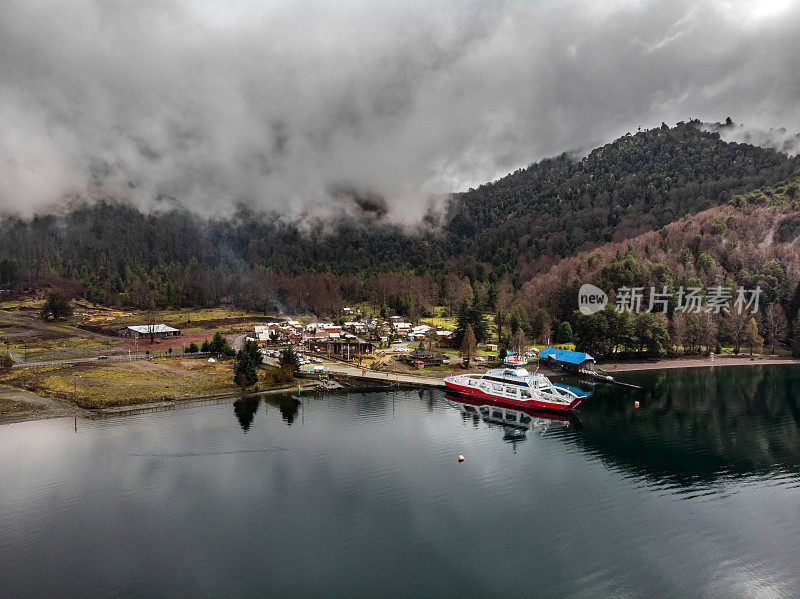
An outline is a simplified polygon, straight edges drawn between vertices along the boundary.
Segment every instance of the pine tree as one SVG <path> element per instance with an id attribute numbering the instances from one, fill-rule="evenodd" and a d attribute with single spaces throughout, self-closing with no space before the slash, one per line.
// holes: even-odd
<path id="1" fill-rule="evenodd" d="M 70 300 L 61 290 L 56 290 L 49 293 L 46 301 L 40 312 L 40 317 L 44 320 L 48 320 L 51 316 L 55 320 L 72 316 L 73 310 Z"/>
<path id="2" fill-rule="evenodd" d="M 569 343 L 572 341 L 573 333 L 570 323 L 567 321 L 563 321 L 559 326 L 557 336 L 557 342 L 561 344 Z"/>
<path id="3" fill-rule="evenodd" d="M 485 318 L 485 306 L 476 289 L 473 295 L 473 300 L 468 312 L 468 321 L 472 327 L 475 338 L 479 343 L 486 341 L 489 335 L 489 326 Z"/>
<path id="4" fill-rule="evenodd" d="M 459 306 L 456 318 L 456 324 L 454 334 L 455 339 L 458 344 L 460 344 L 464 337 L 467 327 L 470 323 L 470 311 L 469 304 L 465 298 Z"/>
<path id="5" fill-rule="evenodd" d="M 497 335 L 498 339 L 498 344 L 503 346 L 503 329 L 508 317 L 507 313 L 501 309 L 502 310 L 498 310 L 494 317 L 494 322 Z"/>

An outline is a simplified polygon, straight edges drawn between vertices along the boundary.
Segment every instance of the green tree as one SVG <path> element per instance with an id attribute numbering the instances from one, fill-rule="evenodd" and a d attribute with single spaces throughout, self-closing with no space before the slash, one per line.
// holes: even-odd
<path id="1" fill-rule="evenodd" d="M 530 327 L 527 314 L 524 308 L 519 304 L 515 305 L 513 313 L 511 317 L 510 328 L 511 335 L 513 336 L 517 331 L 522 330 L 527 332 Z"/>
<path id="2" fill-rule="evenodd" d="M 185 348 L 185 352 L 188 353 L 196 353 L 200 350 L 197 344 L 198 343 L 192 342 Z"/>
<path id="3" fill-rule="evenodd" d="M 464 337 L 467 328 L 470 324 L 470 309 L 468 301 L 465 298 L 459 305 L 456 317 L 456 323 L 454 335 L 457 344 L 461 343 Z"/>
<path id="4" fill-rule="evenodd" d="M 745 338 L 751 357 L 754 349 L 759 349 L 764 345 L 764 340 L 759 333 L 757 322 L 754 317 L 751 317 L 747 325 L 745 332 Z"/>
<path id="5" fill-rule="evenodd" d="M 223 354 L 226 346 L 229 345 L 227 341 L 221 333 L 222 332 L 217 331 L 208 345 L 208 351 L 215 354 Z"/>
<path id="6" fill-rule="evenodd" d="M 297 354 L 292 347 L 287 347 L 281 351 L 278 364 L 280 369 L 284 372 L 286 376 L 289 380 L 293 379 L 295 374 L 299 368 L 299 359 Z"/>
<path id="7" fill-rule="evenodd" d="M 253 385 L 258 381 L 257 366 L 262 363 L 262 356 L 259 350 L 257 343 L 253 341 L 246 341 L 243 348 L 236 353 L 236 364 L 234 368 L 234 382 L 241 388 L 248 387 Z"/>
<path id="8" fill-rule="evenodd" d="M 475 290 L 472 303 L 469 309 L 469 314 L 468 319 L 469 323 L 472 327 L 475 338 L 478 343 L 484 342 L 488 339 L 489 333 L 489 326 L 485 318 L 485 305 L 477 291 Z"/>
<path id="9" fill-rule="evenodd" d="M 53 320 L 66 318 L 72 316 L 73 310 L 70 300 L 61 290 L 55 290 L 48 293 L 45 303 L 40 312 L 40 317 L 44 320 L 49 320 L 52 316 Z"/>
<path id="10" fill-rule="evenodd" d="M 234 383 L 243 391 L 249 386 L 254 385 L 257 379 L 254 370 L 252 374 L 245 368 L 238 364 L 234 368 Z"/>
<path id="11" fill-rule="evenodd" d="M 503 331 L 505 324 L 508 319 L 508 316 L 506 312 L 501 309 L 496 312 L 494 317 L 494 321 L 495 329 L 498 339 L 498 343 L 503 346 Z"/>
<path id="12" fill-rule="evenodd" d="M 571 325 L 568 321 L 562 321 L 558 328 L 557 339 L 557 343 L 564 344 L 572 342 L 573 337 L 573 333 Z"/>
<path id="13" fill-rule="evenodd" d="M 711 232 L 715 235 L 722 235 L 727 229 L 727 225 L 723 219 L 719 218 L 714 218 L 711 228 Z"/>
<path id="14" fill-rule="evenodd" d="M 0 371 L 5 371 L 9 370 L 13 367 L 14 363 L 10 353 L 4 353 L 0 355 Z"/>
<path id="15" fill-rule="evenodd" d="M 597 358 L 609 355 L 611 346 L 609 342 L 609 326 L 607 318 L 607 312 L 604 310 L 595 314 L 589 315 L 585 315 L 577 311 L 574 316 L 575 321 L 574 338 L 577 351 L 585 352 Z"/>
<path id="16" fill-rule="evenodd" d="M 669 342 L 669 335 L 666 322 L 658 318 L 653 314 L 649 312 L 641 312 L 635 316 L 635 332 L 637 340 L 639 353 L 645 351 L 647 355 L 654 357 L 665 355 Z"/>

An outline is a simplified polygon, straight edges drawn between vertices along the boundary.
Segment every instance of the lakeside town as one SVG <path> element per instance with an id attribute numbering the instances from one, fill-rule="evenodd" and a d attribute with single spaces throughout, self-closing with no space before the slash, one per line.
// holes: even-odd
<path id="1" fill-rule="evenodd" d="M 0 422 L 75 413 L 82 410 L 123 411 L 134 406 L 159 405 L 200 398 L 229 396 L 251 391 L 329 388 L 333 378 L 370 384 L 392 382 L 399 384 L 440 384 L 443 377 L 471 370 L 480 373 L 501 363 L 511 338 L 511 328 L 495 326 L 484 342 L 463 345 L 457 339 L 458 318 L 443 307 L 414 320 L 361 306 L 345 307 L 336 318 L 320 319 L 307 314 L 292 317 L 268 316 L 227 309 L 147 311 L 125 311 L 73 300 L 69 318 L 41 318 L 46 296 L 5 300 L 0 311 L 0 354 L 7 356 L 5 367 L 0 368 Z M 565 371 L 610 380 L 614 372 L 626 369 L 714 364 L 715 355 L 615 363 L 605 360 L 598 365 L 592 355 L 574 351 L 574 344 L 548 338 L 528 340 L 521 331 L 515 331 L 513 351 L 555 374 Z M 237 357 L 248 342 L 258 349 L 262 362 L 249 385 L 242 387 L 233 380 Z M 727 351 L 715 363 L 787 363 L 789 356 L 737 356 Z M 296 356 L 296 376 L 281 374 L 281 353 L 289 347 Z M 492 315 L 486 314 L 482 319 L 487 327 Z"/>

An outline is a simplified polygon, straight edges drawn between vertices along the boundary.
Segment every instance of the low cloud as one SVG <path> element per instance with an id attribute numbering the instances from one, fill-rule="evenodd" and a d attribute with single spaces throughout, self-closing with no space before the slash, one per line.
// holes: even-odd
<path id="1" fill-rule="evenodd" d="M 0 3 L 0 212 L 27 214 L 61 208 L 72 198 L 122 197 L 148 208 L 167 198 L 203 214 L 226 214 L 236 203 L 293 214 L 340 212 L 343 190 L 357 209 L 411 223 L 425 214 L 431 195 L 466 189 L 547 156 L 569 151 L 581 153 L 629 131 L 694 118 L 714 122 L 728 115 L 757 131 L 791 127 L 800 121 L 800 40 L 800 2 L 589 1 L 423 2 L 234 2 L 142 0 L 8 1 Z M 786 151 L 796 152 L 796 139 L 787 134 Z M 752 134 L 745 142 L 772 143 Z"/>

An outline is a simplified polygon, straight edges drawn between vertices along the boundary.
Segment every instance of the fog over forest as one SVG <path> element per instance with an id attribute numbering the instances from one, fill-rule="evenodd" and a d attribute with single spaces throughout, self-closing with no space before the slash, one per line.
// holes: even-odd
<path id="1" fill-rule="evenodd" d="M 553 4 L 531 1 L 364 2 L 279 1 L 270 3 L 150 0 L 141 2 L 7 0 L 0 5 L 0 213 L 24 215 L 64 208 L 71 198 L 126 197 L 145 209 L 182 204 L 202 214 L 225 215 L 235 203 L 296 214 L 359 211 L 354 195 L 385 206 L 391 219 L 413 223 L 426 211 L 431 195 L 464 190 L 538 160 L 568 151 L 580 155 L 627 132 L 693 118 L 711 122 L 730 117 L 746 126 L 722 132 L 734 138 L 796 152 L 800 85 L 800 1 L 570 1 Z"/>

